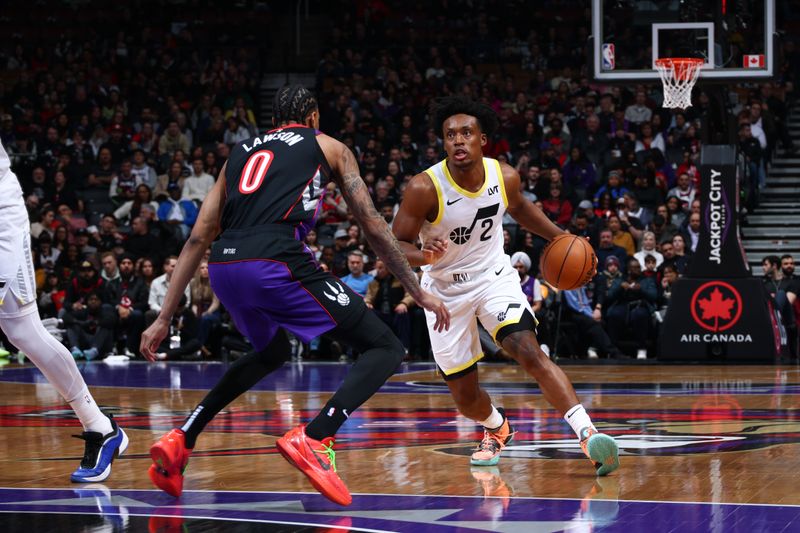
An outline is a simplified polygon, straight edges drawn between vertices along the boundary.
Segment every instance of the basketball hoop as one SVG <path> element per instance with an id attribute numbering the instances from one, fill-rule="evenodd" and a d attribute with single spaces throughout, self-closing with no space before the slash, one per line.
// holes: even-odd
<path id="1" fill-rule="evenodd" d="M 704 60 L 700 58 L 659 58 L 654 62 L 663 83 L 664 93 L 663 108 L 679 108 L 684 109 L 691 106 L 691 91 L 697 80 Z"/>

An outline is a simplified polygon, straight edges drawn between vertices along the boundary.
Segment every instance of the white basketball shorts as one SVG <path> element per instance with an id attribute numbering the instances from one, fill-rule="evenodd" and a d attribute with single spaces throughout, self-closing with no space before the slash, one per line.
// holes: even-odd
<path id="1" fill-rule="evenodd" d="M 30 225 L 22 197 L 18 201 L 0 208 L 0 319 L 18 317 L 37 311 L 37 305 L 27 305 L 36 301 L 37 294 L 30 239 Z"/>
<path id="2" fill-rule="evenodd" d="M 524 323 L 525 310 L 535 322 L 534 315 L 521 288 L 518 272 L 511 266 L 509 256 L 503 255 L 494 266 L 483 272 L 467 274 L 463 273 L 447 273 L 455 281 L 449 281 L 440 274 L 435 278 L 426 273 L 422 276 L 421 287 L 443 300 L 451 315 L 450 330 L 439 332 L 434 330 L 435 314 L 426 310 L 426 316 L 434 359 L 446 379 L 469 369 L 484 356 L 480 343 L 476 317 L 496 341 L 498 332 L 505 327 Z"/>

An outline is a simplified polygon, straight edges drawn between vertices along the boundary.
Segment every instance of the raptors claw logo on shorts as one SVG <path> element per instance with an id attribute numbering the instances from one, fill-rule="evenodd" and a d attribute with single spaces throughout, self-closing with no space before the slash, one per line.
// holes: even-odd
<path id="1" fill-rule="evenodd" d="M 346 306 L 349 304 L 350 300 L 349 296 L 344 292 L 344 288 L 336 282 L 336 287 L 330 283 L 326 281 L 326 284 L 334 294 L 332 295 L 327 292 L 323 291 L 323 294 L 329 299 L 338 303 L 342 306 Z"/>

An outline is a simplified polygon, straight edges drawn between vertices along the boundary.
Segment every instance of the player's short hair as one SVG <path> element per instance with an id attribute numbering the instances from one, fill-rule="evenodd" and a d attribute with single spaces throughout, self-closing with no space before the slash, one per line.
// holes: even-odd
<path id="1" fill-rule="evenodd" d="M 273 116 L 276 124 L 280 124 L 288 122 L 297 122 L 302 123 L 311 112 L 318 109 L 318 103 L 313 93 L 301 85 L 297 84 L 288 84 L 281 87 L 276 93 L 273 102 Z"/>
<path id="2" fill-rule="evenodd" d="M 496 131 L 499 122 L 496 113 L 488 106 L 460 95 L 454 95 L 436 99 L 433 104 L 431 110 L 431 115 L 434 127 L 441 132 L 445 121 L 450 117 L 454 115 L 461 114 L 469 115 L 475 117 L 483 134 L 490 136 Z"/>

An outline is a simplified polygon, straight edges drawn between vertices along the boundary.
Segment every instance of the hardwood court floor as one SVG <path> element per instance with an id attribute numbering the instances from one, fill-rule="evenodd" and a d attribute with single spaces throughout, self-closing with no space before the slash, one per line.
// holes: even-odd
<path id="1" fill-rule="evenodd" d="M 0 530 L 71 531 L 93 520 L 113 531 L 183 527 L 190 531 L 234 530 L 247 520 L 247 531 L 315 531 L 314 526 L 330 531 L 652 531 L 800 531 L 800 490 L 796 479 L 800 464 L 800 368 L 791 366 L 564 366 L 597 428 L 616 437 L 621 447 L 621 469 L 599 480 L 567 424 L 547 405 L 535 384 L 513 365 L 482 365 L 480 379 L 497 404 L 505 407 L 517 434 L 497 467 L 470 468 L 468 457 L 480 435 L 476 425 L 456 414 L 446 387 L 429 364 L 407 365 L 339 431 L 336 447 L 339 472 L 355 496 L 353 506 L 343 509 L 316 495 L 307 480 L 276 453 L 273 442 L 287 430 L 317 413 L 348 369 L 345 365 L 309 363 L 287 365 L 236 401 L 211 424 L 199 440 L 187 471 L 184 497 L 177 501 L 153 489 L 145 472 L 150 464 L 148 448 L 156 438 L 180 423 L 224 371 L 222 364 L 90 364 L 81 368 L 99 404 L 113 413 L 130 438 L 130 448 L 114 465 L 112 477 L 101 485 L 79 486 L 69 483 L 69 474 L 79 461 L 83 442 L 69 437 L 80 431 L 71 412 L 35 368 L 7 366 L 0 371 Z"/>

